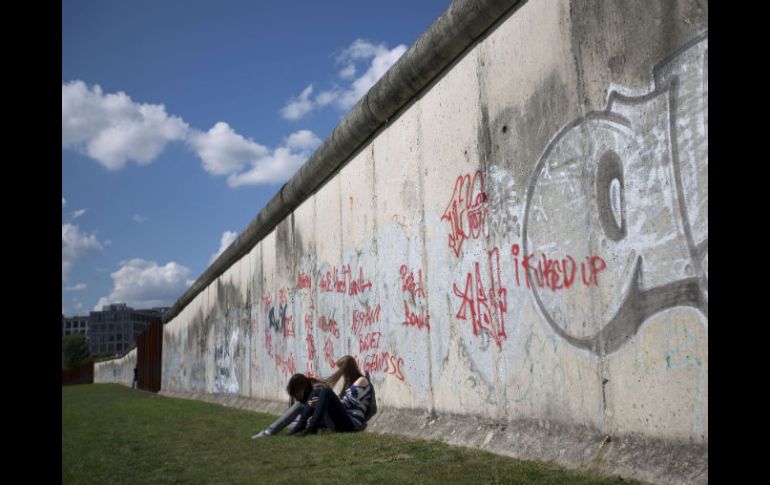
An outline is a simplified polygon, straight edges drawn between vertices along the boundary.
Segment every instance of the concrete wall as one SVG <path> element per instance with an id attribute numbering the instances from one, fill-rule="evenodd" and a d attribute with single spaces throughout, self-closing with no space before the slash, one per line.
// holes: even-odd
<path id="1" fill-rule="evenodd" d="M 137 361 L 137 350 L 135 349 L 118 359 L 96 363 L 94 365 L 94 383 L 117 383 L 132 387 L 134 376 L 134 371 Z"/>
<path id="2" fill-rule="evenodd" d="M 695 1 L 527 1 L 505 16 L 361 147 L 342 168 L 234 265 L 201 292 L 164 329 L 162 388 L 172 392 L 215 393 L 285 401 L 284 383 L 293 372 L 329 375 L 337 358 L 350 353 L 372 374 L 381 407 L 478 417 L 501 422 L 570 427 L 603 436 L 636 436 L 658 442 L 708 444 L 708 66 L 707 7 Z"/>

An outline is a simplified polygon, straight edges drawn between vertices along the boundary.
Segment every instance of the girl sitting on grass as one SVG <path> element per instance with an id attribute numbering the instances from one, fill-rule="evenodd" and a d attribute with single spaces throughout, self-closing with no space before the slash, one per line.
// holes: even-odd
<path id="1" fill-rule="evenodd" d="M 336 362 L 338 370 L 326 379 L 320 380 L 308 377 L 302 374 L 294 374 L 288 384 L 286 390 L 290 397 L 290 408 L 264 431 L 251 438 L 257 439 L 276 434 L 296 419 L 298 421 L 289 432 L 301 437 L 311 434 L 315 434 L 320 426 L 325 426 L 334 432 L 360 431 L 365 429 L 367 420 L 373 413 L 373 390 L 370 382 L 361 372 L 354 358 L 347 354 Z M 333 388 L 342 377 L 343 381 L 342 390 L 338 396 L 334 394 Z"/>
<path id="2" fill-rule="evenodd" d="M 354 358 L 347 354 L 336 362 L 338 370 L 325 380 L 330 387 L 318 388 L 312 391 L 309 401 L 309 406 L 313 408 L 312 413 L 305 422 L 305 429 L 297 432 L 297 437 L 303 437 L 309 434 L 315 434 L 321 424 L 326 425 L 332 432 L 339 432 L 360 431 L 365 429 L 369 410 L 372 403 L 371 399 L 373 394 L 371 383 L 361 372 Z M 333 393 L 333 388 L 342 377 L 343 385 L 339 397 Z M 305 413 L 310 414 L 307 409 Z"/>
<path id="3" fill-rule="evenodd" d="M 289 409 L 267 428 L 256 435 L 252 436 L 252 439 L 259 439 L 274 435 L 278 433 L 289 425 L 289 433 L 292 434 L 300 430 L 299 425 L 299 418 L 303 415 L 309 415 L 312 409 L 308 403 L 311 394 L 314 390 L 322 388 L 328 388 L 326 381 L 305 376 L 304 374 L 298 373 L 292 376 L 287 384 L 286 391 L 289 395 Z M 297 423 L 293 423 L 296 419 Z"/>

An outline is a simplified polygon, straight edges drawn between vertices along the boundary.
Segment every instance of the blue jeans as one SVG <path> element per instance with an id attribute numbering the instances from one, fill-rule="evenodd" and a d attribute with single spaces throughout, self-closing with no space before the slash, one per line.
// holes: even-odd
<path id="1" fill-rule="evenodd" d="M 292 423 L 303 414 L 303 410 L 310 407 L 301 402 L 295 402 L 290 408 L 266 429 L 267 434 L 275 435 L 288 426 L 292 429 L 301 423 L 300 422 Z"/>
<path id="2" fill-rule="evenodd" d="M 332 389 L 328 388 L 315 389 L 311 394 L 309 398 L 318 397 L 314 407 L 309 407 L 302 411 L 302 416 L 310 415 L 307 421 L 307 431 L 312 432 L 317 431 L 318 427 L 325 424 L 331 430 L 337 432 L 355 431 L 353 423 L 347 413 L 344 406 Z"/>
<path id="3" fill-rule="evenodd" d="M 283 429 L 288 427 L 289 431 L 294 431 L 294 429 L 301 430 L 305 428 L 307 419 L 313 414 L 314 408 L 309 406 L 305 403 L 297 401 L 291 406 L 264 431 L 268 434 L 273 435 L 280 433 Z M 328 417 L 321 425 L 323 426 L 328 421 Z"/>

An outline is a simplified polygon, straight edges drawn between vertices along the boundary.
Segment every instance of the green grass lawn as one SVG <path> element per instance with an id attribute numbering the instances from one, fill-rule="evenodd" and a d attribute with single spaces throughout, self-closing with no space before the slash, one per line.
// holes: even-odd
<path id="1" fill-rule="evenodd" d="M 62 387 L 62 475 L 64 484 L 149 483 L 367 483 L 388 484 L 392 483 L 555 484 L 610 484 L 631 482 L 618 478 L 604 478 L 568 471 L 546 463 L 521 461 L 481 451 L 454 447 L 438 442 L 409 439 L 392 435 L 369 433 L 322 433 L 304 438 L 280 436 L 254 441 L 249 438 L 267 426 L 275 416 L 230 408 L 209 403 L 169 398 L 112 384 L 97 384 Z"/>

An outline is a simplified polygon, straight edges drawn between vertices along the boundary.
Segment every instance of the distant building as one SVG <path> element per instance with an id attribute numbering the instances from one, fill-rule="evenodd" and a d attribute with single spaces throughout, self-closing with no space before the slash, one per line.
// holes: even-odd
<path id="1" fill-rule="evenodd" d="M 149 310 L 155 311 L 161 315 L 161 318 L 163 314 L 171 308 L 169 307 L 154 307 Z"/>
<path id="2" fill-rule="evenodd" d="M 134 345 L 138 337 L 151 322 L 160 319 L 168 307 L 136 310 L 122 303 L 102 306 L 102 311 L 91 311 L 88 320 L 88 326 L 89 346 L 91 354 L 108 352 L 118 354 L 124 353 Z"/>
<path id="3" fill-rule="evenodd" d="M 88 337 L 89 321 L 89 315 L 81 316 L 65 317 L 62 314 L 62 337 L 79 333 L 84 334 Z"/>

